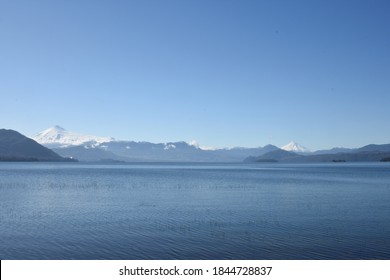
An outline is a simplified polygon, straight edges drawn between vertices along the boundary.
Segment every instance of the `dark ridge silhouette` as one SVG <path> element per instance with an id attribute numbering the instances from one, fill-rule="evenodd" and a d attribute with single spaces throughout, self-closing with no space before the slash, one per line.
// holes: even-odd
<path id="1" fill-rule="evenodd" d="M 0 161 L 74 161 L 76 160 L 61 157 L 57 154 L 51 150 L 39 144 L 33 140 L 23 135 L 16 131 L 12 130 L 4 129 L 0 129 Z"/>

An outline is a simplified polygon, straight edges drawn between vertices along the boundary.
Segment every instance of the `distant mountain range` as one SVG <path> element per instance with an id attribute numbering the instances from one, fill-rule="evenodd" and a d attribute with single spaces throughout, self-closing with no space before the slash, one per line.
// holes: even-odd
<path id="1" fill-rule="evenodd" d="M 357 149 L 335 148 L 328 150 L 312 151 L 294 142 L 290 143 L 280 148 L 273 145 L 255 148 L 245 148 L 241 147 L 217 149 L 205 148 L 194 142 L 188 143 L 183 141 L 179 142 L 158 143 L 127 141 L 118 141 L 111 137 L 99 137 L 70 132 L 59 126 L 55 126 L 35 135 L 30 139 L 13 130 L 0 129 L 0 161 L 71 161 L 77 160 L 87 162 L 206 162 L 322 162 L 367 161 L 390 161 L 390 144 L 377 145 L 371 144 Z"/>
<path id="2" fill-rule="evenodd" d="M 0 129 L 0 161 L 72 161 L 62 157 L 51 150 L 39 144 L 33 140 L 25 136 L 14 130 Z"/>
<path id="3" fill-rule="evenodd" d="M 39 133 L 32 137 L 37 142 L 51 149 L 63 157 L 70 158 L 75 158 L 81 161 L 96 162 L 96 161 L 111 162 L 115 162 L 119 161 L 124 162 L 239 162 L 243 161 L 250 162 L 321 162 L 344 161 L 377 161 L 390 156 L 390 144 L 382 145 L 368 145 L 357 149 L 335 148 L 328 150 L 313 151 L 295 142 L 291 142 L 283 147 L 279 148 L 273 145 L 267 145 L 263 147 L 253 148 L 245 148 L 241 147 L 216 149 L 204 148 L 193 142 L 189 143 L 185 142 L 176 142 L 158 143 L 127 141 L 118 141 L 111 137 L 100 137 L 71 132 L 59 126 L 55 126 Z"/>
<path id="4" fill-rule="evenodd" d="M 385 144 L 383 145 L 368 145 L 358 149 L 352 149 L 345 151 L 344 148 L 341 152 L 331 153 L 330 152 L 339 151 L 339 149 L 333 149 L 328 152 L 322 151 L 320 153 L 302 154 L 280 150 L 273 151 L 256 157 L 249 157 L 244 160 L 246 162 L 294 162 L 300 163 L 323 162 L 361 162 L 384 161 L 390 161 L 390 144 Z"/>
<path id="5" fill-rule="evenodd" d="M 235 148 L 213 149 L 200 146 L 195 142 L 188 143 L 183 141 L 179 142 L 156 143 L 129 141 L 119 141 L 109 137 L 100 137 L 80 134 L 68 131 L 59 126 L 55 126 L 39 133 L 32 137 L 37 142 L 51 149 L 63 157 L 75 158 L 81 161 L 111 161 L 140 162 L 144 161 L 151 162 L 239 162 L 252 155 L 259 156 L 271 151 L 279 149 L 278 147 L 271 145 L 255 148 L 243 148 L 239 147 Z"/>
<path id="6" fill-rule="evenodd" d="M 79 159 L 81 161 L 91 161 L 114 160 L 130 162 L 150 161 L 155 162 L 234 162 L 241 161 L 252 154 L 261 155 L 274 149 L 279 149 L 272 145 L 264 147 L 247 149 L 242 148 L 207 150 L 202 149 L 184 142 L 153 143 L 147 142 L 123 141 L 112 141 L 99 144 L 95 143 L 76 146 L 53 148 L 53 151 L 65 157 L 71 157 Z"/>

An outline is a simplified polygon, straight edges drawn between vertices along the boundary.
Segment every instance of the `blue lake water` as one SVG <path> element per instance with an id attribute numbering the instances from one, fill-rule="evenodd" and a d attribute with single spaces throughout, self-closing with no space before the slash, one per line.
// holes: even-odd
<path id="1" fill-rule="evenodd" d="M 390 259 L 390 163 L 363 164 L 336 163 L 330 164 L 156 164 L 100 165 L 73 163 L 0 163 L 0 259 Z"/>

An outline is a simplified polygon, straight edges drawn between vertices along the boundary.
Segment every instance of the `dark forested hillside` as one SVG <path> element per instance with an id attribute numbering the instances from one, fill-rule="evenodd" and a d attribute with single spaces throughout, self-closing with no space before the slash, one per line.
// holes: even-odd
<path id="1" fill-rule="evenodd" d="M 70 161 L 70 159 L 67 159 L 60 156 L 46 147 L 44 147 L 33 140 L 25 136 L 14 130 L 0 129 L 0 161 Z"/>

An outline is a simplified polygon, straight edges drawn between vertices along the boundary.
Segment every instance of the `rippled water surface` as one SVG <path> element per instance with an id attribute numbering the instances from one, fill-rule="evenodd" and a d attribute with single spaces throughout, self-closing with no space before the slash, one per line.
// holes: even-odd
<path id="1" fill-rule="evenodd" d="M 111 165 L 20 163 L 0 163 L 0 259 L 390 259 L 390 165 L 385 163 L 377 164 L 314 164 L 310 165 L 258 164 L 145 164 Z"/>

